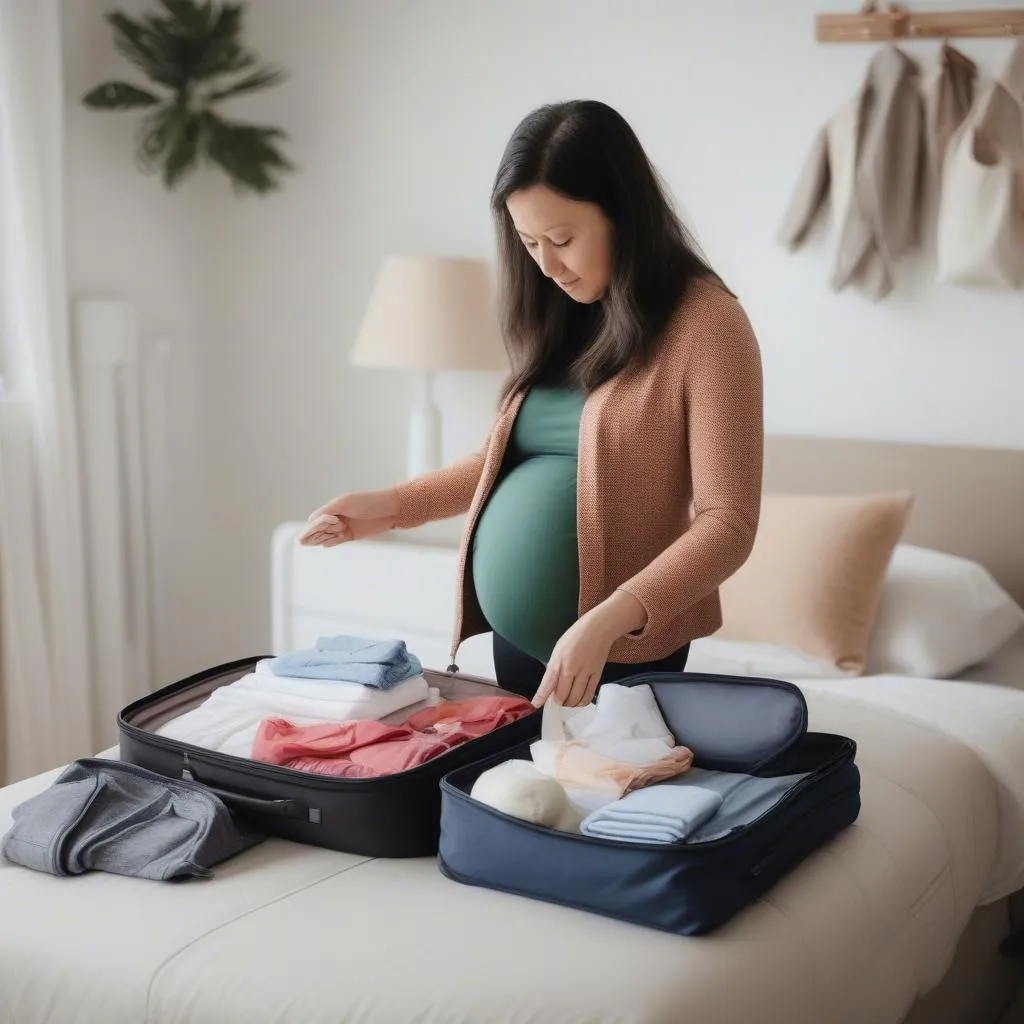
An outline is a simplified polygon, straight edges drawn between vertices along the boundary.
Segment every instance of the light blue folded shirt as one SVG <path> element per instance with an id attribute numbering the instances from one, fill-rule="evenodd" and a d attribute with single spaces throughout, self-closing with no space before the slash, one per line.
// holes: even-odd
<path id="1" fill-rule="evenodd" d="M 581 831 L 585 835 L 628 842 L 646 843 L 707 842 L 721 837 L 756 820 L 768 811 L 810 773 L 801 773 L 784 776 L 764 777 L 692 768 L 677 778 L 635 791 L 594 811 L 582 822 Z"/>
<path id="2" fill-rule="evenodd" d="M 697 786 L 678 786 L 664 783 L 633 791 L 622 798 L 593 812 L 582 823 L 581 832 L 589 836 L 641 843 L 670 843 L 682 841 L 715 815 L 723 801 L 722 794 Z"/>
<path id="3" fill-rule="evenodd" d="M 318 638 L 315 647 L 286 654 L 271 660 L 269 666 L 274 675 L 351 682 L 386 690 L 422 672 L 422 666 L 418 658 L 408 650 L 403 640 L 375 640 L 345 635 Z"/>

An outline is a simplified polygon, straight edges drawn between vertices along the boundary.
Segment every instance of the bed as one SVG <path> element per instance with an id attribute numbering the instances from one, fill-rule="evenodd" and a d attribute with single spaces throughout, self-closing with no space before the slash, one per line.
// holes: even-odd
<path id="1" fill-rule="evenodd" d="M 998 955 L 999 941 L 1024 919 L 1019 892 L 1024 876 L 1024 642 L 1019 637 L 957 682 L 878 675 L 853 679 L 800 679 L 814 727 L 854 736 L 863 778 L 863 809 L 859 821 L 721 930 L 706 938 L 678 938 L 567 909 L 455 884 L 441 877 L 431 859 L 384 862 L 271 840 L 219 867 L 213 880 L 171 886 L 98 874 L 61 880 L 0 864 L 0 1024 L 228 1022 L 586 1022 L 590 1024 L 730 1024 L 751 1019 L 763 1024 L 1013 1024 L 1024 1017 L 1011 1005 L 1024 977 L 1021 963 Z M 1024 507 L 1024 454 L 797 438 L 771 438 L 768 445 L 767 486 L 794 491 L 911 488 L 919 499 L 909 538 L 983 561 L 1018 598 L 1024 595 L 1024 551 L 1017 539 L 1017 509 Z M 273 542 L 274 646 L 281 650 L 303 645 L 325 630 L 401 633 L 433 664 L 444 664 L 454 581 L 454 551 L 436 535 L 310 552 L 293 544 L 301 524 L 285 524 Z M 51 782 L 55 771 L 0 790 L 0 832 L 16 805 Z M 459 653 L 463 671 L 489 672 L 486 641 L 473 641 Z M 809 454 L 827 457 L 810 480 Z"/>

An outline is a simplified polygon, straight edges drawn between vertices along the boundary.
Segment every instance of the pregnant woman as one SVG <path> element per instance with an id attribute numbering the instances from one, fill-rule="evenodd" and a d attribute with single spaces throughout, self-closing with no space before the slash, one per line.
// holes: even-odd
<path id="1" fill-rule="evenodd" d="M 522 120 L 505 149 L 491 194 L 500 254 L 503 329 L 512 367 L 492 430 L 481 450 L 443 469 L 405 481 L 390 490 L 341 494 L 314 513 L 302 543 L 327 546 L 469 512 L 462 545 L 460 598 L 452 656 L 466 637 L 491 631 L 498 684 L 542 703 L 552 694 L 569 707 L 590 702 L 599 684 L 645 671 L 684 669 L 690 640 L 713 633 L 722 622 L 717 587 L 743 564 L 754 542 L 760 506 L 763 443 L 761 362 L 758 345 L 742 307 L 704 260 L 675 214 L 637 137 L 621 115 L 598 101 L 576 101 L 541 107 Z"/>

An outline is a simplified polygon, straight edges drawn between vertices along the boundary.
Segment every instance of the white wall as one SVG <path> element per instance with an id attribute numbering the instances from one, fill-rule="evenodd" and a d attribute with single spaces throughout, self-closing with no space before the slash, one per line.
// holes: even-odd
<path id="1" fill-rule="evenodd" d="M 70 299 L 98 297 L 130 300 L 137 309 L 141 344 L 145 348 L 162 338 L 171 344 L 172 455 L 172 503 L 163 516 L 169 527 L 163 539 L 167 557 L 163 583 L 168 603 L 156 637 L 159 679 L 167 682 L 207 665 L 220 654 L 216 633 L 217 609 L 211 606 L 205 581 L 212 564 L 210 545 L 217 540 L 209 530 L 211 490 L 205 474 L 222 456 L 204 461 L 204 427 L 197 389 L 206 355 L 199 308 L 205 271 L 204 225 L 199 214 L 203 185 L 196 183 L 177 194 L 168 194 L 157 179 L 141 174 L 134 163 L 134 137 L 139 119 L 138 114 L 105 114 L 86 110 L 79 100 L 85 92 L 108 78 L 133 78 L 127 63 L 113 51 L 110 29 L 101 18 L 110 5 L 103 0 L 64 0 L 66 239 Z M 149 6 L 137 0 L 117 5 L 128 12 Z"/>
<path id="2" fill-rule="evenodd" d="M 277 521 L 301 516 L 339 490 L 388 484 L 402 472 L 404 419 L 413 388 L 404 378 L 347 368 L 345 357 L 380 259 L 387 251 L 423 250 L 490 255 L 489 187 L 505 140 L 518 119 L 536 104 L 559 98 L 595 97 L 617 106 L 634 125 L 718 269 L 744 302 L 763 346 L 770 431 L 1024 447 L 1024 406 L 1017 393 L 1024 376 L 1024 294 L 969 294 L 932 285 L 929 256 L 903 267 L 898 292 L 880 304 L 827 290 L 827 254 L 822 239 L 793 257 L 775 245 L 775 229 L 814 131 L 857 86 L 873 47 L 815 45 L 813 12 L 856 7 L 850 0 L 723 0 L 702 4 L 665 0 L 519 0 L 515 4 L 473 0 L 373 0 L 251 0 L 251 39 L 262 54 L 291 70 L 288 84 L 239 105 L 240 111 L 287 127 L 300 171 L 274 199 L 237 201 L 218 185 L 202 193 L 199 238 L 207 272 L 198 289 L 205 346 L 202 351 L 202 421 L 219 425 L 202 440 L 210 467 L 211 535 L 217 539 L 204 577 L 217 618 L 205 624 L 206 647 L 230 656 L 267 646 L 267 536 Z M 477 444 L 490 418 L 496 380 L 446 381 L 450 456 Z M 147 232 L 145 251 L 155 266 L 173 261 L 172 290 L 186 287 L 190 253 L 182 235 L 162 240 Z M 133 245 L 122 280 L 153 296 L 154 308 L 176 306 Z M 1008 50 L 1006 43 L 983 41 L 962 48 L 992 68 Z M 141 204 L 143 186 L 123 170 L 123 186 Z M 928 42 L 908 48 L 928 59 L 938 47 Z M 91 262 L 86 242 L 76 241 L 81 267 Z M 170 205 L 146 214 L 173 221 Z"/>

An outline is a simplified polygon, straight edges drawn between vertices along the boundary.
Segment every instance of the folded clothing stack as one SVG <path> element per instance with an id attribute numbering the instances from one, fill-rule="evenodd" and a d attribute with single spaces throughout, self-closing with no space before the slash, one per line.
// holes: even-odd
<path id="1" fill-rule="evenodd" d="M 782 776 L 763 776 L 691 768 L 685 775 L 626 795 L 622 799 L 600 806 L 584 819 L 580 831 L 586 835 L 628 842 L 644 843 L 707 842 L 717 839 L 760 818 L 809 774 L 799 773 Z"/>
<path id="2" fill-rule="evenodd" d="M 434 701 L 439 697 L 437 691 L 429 687 L 423 675 L 412 677 L 386 690 L 349 682 L 280 677 L 256 672 L 215 690 L 202 705 L 166 723 L 157 730 L 160 735 L 238 757 L 251 758 L 253 744 L 262 720 L 284 718 L 297 726 L 365 720 L 375 721 L 416 704 Z"/>
<path id="3" fill-rule="evenodd" d="M 643 843 L 674 843 L 686 839 L 699 827 L 711 819 L 722 806 L 723 798 L 721 794 L 696 785 L 680 786 L 669 783 L 632 791 L 621 799 L 598 809 L 583 820 L 580 830 L 585 835 L 628 842 Z"/>
<path id="4" fill-rule="evenodd" d="M 278 676 L 345 681 L 385 690 L 421 673 L 423 669 L 418 658 L 407 650 L 406 643 L 400 640 L 376 640 L 346 635 L 318 638 L 315 647 L 290 653 L 262 662 L 263 670 Z"/>

